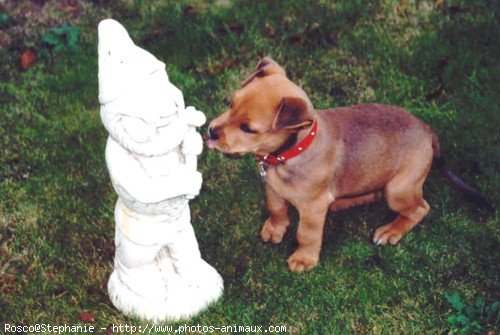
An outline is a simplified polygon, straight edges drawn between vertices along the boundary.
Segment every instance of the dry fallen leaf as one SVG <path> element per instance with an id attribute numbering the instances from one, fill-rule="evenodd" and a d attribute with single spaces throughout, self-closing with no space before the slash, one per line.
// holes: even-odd
<path id="1" fill-rule="evenodd" d="M 293 34 L 289 36 L 289 41 L 294 44 L 303 44 L 305 41 L 306 40 L 304 36 L 299 34 Z"/>
<path id="2" fill-rule="evenodd" d="M 326 36 L 326 40 L 330 43 L 333 44 L 337 44 L 337 39 L 335 35 L 333 34 L 329 34 Z"/>
<path id="3" fill-rule="evenodd" d="M 215 65 L 215 70 L 218 71 L 224 71 L 229 68 L 233 67 L 236 63 L 236 59 L 228 59 L 226 60 L 220 64 L 216 66 Z"/>
<path id="4" fill-rule="evenodd" d="M 83 312 L 78 315 L 78 320 L 79 320 L 86 323 L 95 323 L 96 321 L 94 317 L 87 311 Z"/>
<path id="5" fill-rule="evenodd" d="M 261 34 L 266 37 L 272 38 L 273 37 L 276 35 L 276 29 L 273 28 L 270 24 L 266 22 L 264 26 L 264 29 L 261 30 Z"/>
<path id="6" fill-rule="evenodd" d="M 113 258 L 113 257 L 115 253 L 115 244 L 113 243 L 109 243 L 106 248 L 107 253 L 109 257 Z"/>
<path id="7" fill-rule="evenodd" d="M 190 15 L 192 15 L 196 13 L 196 9 L 195 7 L 191 5 L 187 5 L 184 9 L 184 13 Z"/>
<path id="8" fill-rule="evenodd" d="M 444 90 L 444 87 L 440 83 L 439 86 L 432 92 L 426 95 L 425 94 L 425 99 L 428 101 L 434 100 L 439 98 L 442 94 Z"/>
<path id="9" fill-rule="evenodd" d="M 240 23 L 232 23 L 228 24 L 228 29 L 233 32 L 237 35 L 239 35 L 243 33 L 244 29 L 244 25 Z"/>
<path id="10" fill-rule="evenodd" d="M 35 54 L 30 50 L 28 49 L 24 51 L 20 58 L 20 66 L 22 70 L 27 70 L 34 62 L 36 58 Z"/>
<path id="11" fill-rule="evenodd" d="M 11 39 L 9 35 L 5 31 L 1 30 L 0 31 L 0 46 L 3 47 L 8 47 L 11 43 Z"/>

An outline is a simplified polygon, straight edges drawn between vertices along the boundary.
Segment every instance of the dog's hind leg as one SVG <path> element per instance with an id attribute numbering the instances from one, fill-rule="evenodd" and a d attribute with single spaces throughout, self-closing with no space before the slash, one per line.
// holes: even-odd
<path id="1" fill-rule="evenodd" d="M 399 242 L 402 237 L 422 220 L 428 213 L 430 208 L 428 204 L 422 196 L 422 187 L 423 181 L 418 185 L 408 185 L 388 186 L 386 196 L 390 208 L 399 213 L 398 217 L 392 222 L 377 229 L 373 239 L 376 244 L 383 245 L 389 243 L 393 245 Z M 404 189 L 398 187 L 404 187 Z"/>
<path id="2" fill-rule="evenodd" d="M 373 241 L 377 244 L 382 245 L 389 243 L 393 245 L 399 242 L 404 235 L 415 226 L 428 214 L 430 207 L 423 197 L 422 187 L 431 165 L 432 159 L 427 163 L 420 161 L 421 165 L 415 162 L 408 162 L 409 169 L 404 170 L 399 173 L 386 185 L 385 194 L 389 207 L 393 210 L 399 213 L 398 217 L 392 222 L 377 229 L 374 235 Z"/>

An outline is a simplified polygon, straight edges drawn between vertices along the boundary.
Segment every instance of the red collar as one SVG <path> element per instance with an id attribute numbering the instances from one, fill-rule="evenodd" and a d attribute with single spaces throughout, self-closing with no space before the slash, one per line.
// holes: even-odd
<path id="1" fill-rule="evenodd" d="M 260 164 L 265 164 L 274 165 L 285 164 L 287 160 L 288 160 L 297 156 L 307 149 L 313 141 L 317 134 L 318 122 L 315 120 L 309 133 L 301 142 L 294 145 L 290 148 L 282 152 L 275 155 L 271 154 L 264 156 L 255 155 Z"/>

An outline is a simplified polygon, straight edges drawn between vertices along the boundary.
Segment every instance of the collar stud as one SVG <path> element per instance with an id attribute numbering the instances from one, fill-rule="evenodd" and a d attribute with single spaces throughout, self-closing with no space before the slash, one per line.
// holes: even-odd
<path id="1" fill-rule="evenodd" d="M 261 165 L 267 164 L 272 165 L 285 164 L 287 160 L 297 156 L 308 148 L 313 141 L 314 137 L 317 133 L 318 124 L 317 120 L 314 120 L 311 130 L 305 138 L 301 142 L 282 152 L 277 156 L 270 154 L 263 156 L 255 156 Z"/>

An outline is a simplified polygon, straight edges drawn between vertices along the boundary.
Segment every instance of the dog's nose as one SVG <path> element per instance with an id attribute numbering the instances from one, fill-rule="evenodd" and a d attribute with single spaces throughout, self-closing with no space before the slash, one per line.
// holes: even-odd
<path id="1" fill-rule="evenodd" d="M 208 127 L 210 128 L 208 130 L 210 139 L 215 141 L 215 140 L 219 139 L 219 135 L 217 129 L 217 128 Z"/>

